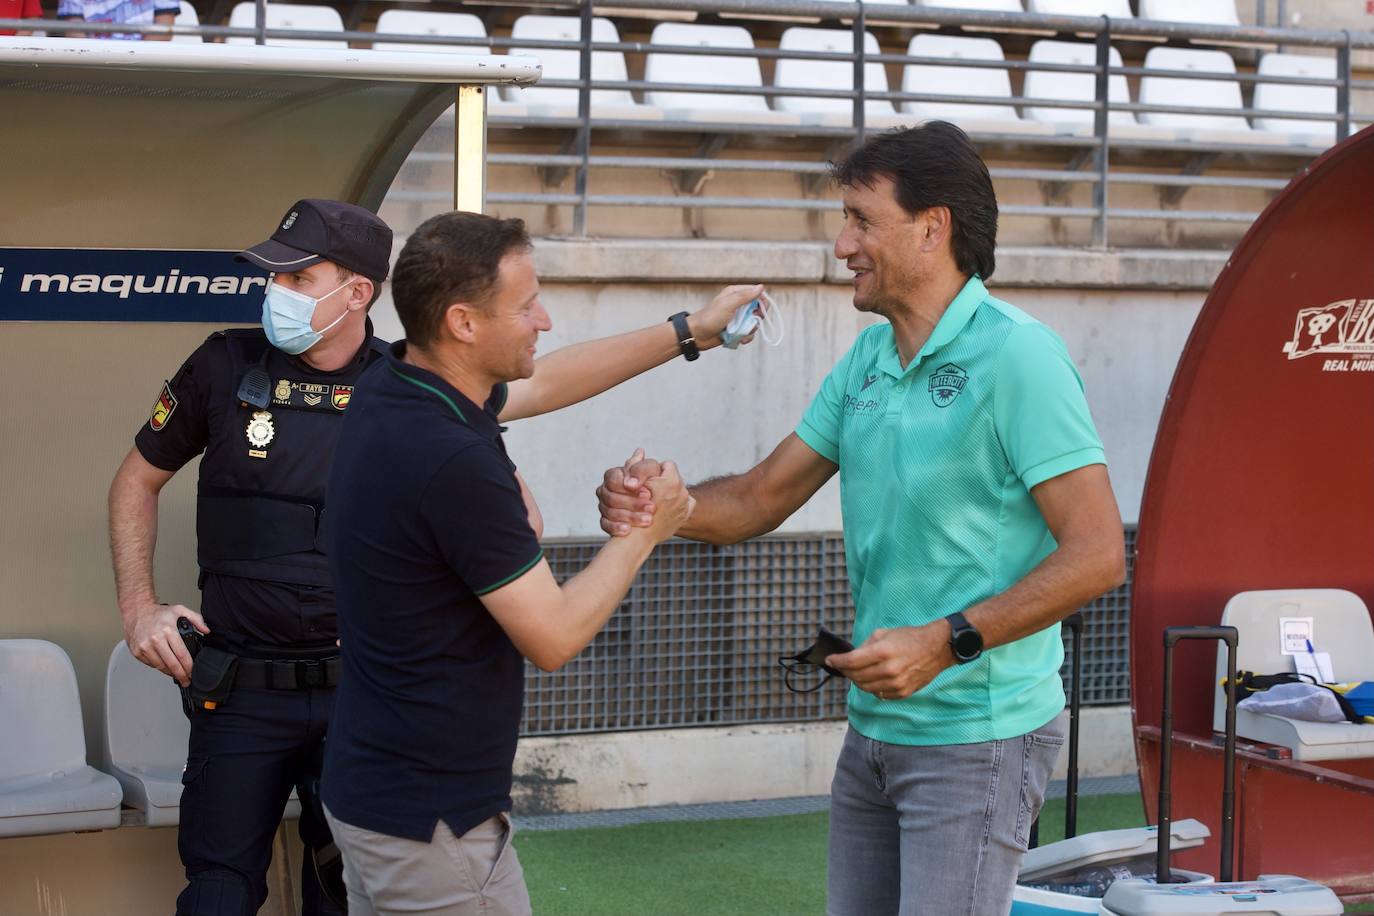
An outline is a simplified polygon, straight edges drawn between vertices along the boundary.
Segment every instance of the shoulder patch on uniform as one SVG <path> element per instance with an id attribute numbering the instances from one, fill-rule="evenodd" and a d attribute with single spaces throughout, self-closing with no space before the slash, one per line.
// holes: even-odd
<path id="1" fill-rule="evenodd" d="M 157 400 L 152 408 L 149 420 L 149 427 L 154 431 L 161 431 L 166 425 L 178 405 L 178 401 L 171 390 L 169 382 L 165 381 Z"/>

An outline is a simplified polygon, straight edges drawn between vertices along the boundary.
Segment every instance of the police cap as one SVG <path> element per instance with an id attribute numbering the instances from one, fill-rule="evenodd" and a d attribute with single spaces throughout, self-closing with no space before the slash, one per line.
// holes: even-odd
<path id="1" fill-rule="evenodd" d="M 364 208 L 335 200 L 305 199 L 295 203 L 282 218 L 277 229 L 269 239 L 240 253 L 235 259 L 251 262 L 271 272 L 292 273 L 326 260 L 380 283 L 387 277 L 393 234 L 391 229 L 375 214 Z"/>

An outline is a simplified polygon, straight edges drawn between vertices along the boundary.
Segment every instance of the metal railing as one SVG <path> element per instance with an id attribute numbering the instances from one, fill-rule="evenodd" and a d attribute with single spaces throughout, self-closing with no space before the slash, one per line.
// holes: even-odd
<path id="1" fill-rule="evenodd" d="M 1196 25 L 1154 21 L 1009 13 L 806 0 L 618 0 L 618 10 L 689 13 L 848 22 L 854 40 L 848 53 L 756 48 L 748 49 L 592 41 L 593 8 L 588 2 L 562 6 L 581 16 L 581 40 L 572 42 L 526 39 L 386 34 L 386 41 L 444 46 L 578 50 L 581 74 L 590 74 L 592 53 L 701 55 L 853 63 L 852 89 L 660 83 L 636 80 L 545 79 L 539 86 L 576 90 L 577 110 L 562 118 L 507 115 L 493 107 L 492 126 L 555 126 L 572 132 L 560 153 L 489 153 L 487 163 L 572 173 L 571 193 L 547 186 L 539 191 L 490 191 L 488 203 L 572 207 L 574 234 L 586 235 L 589 209 L 603 207 L 825 211 L 836 208 L 836 201 L 812 196 L 714 196 L 700 193 L 700 184 L 675 194 L 592 194 L 587 176 L 594 169 L 650 169 L 699 176 L 712 172 L 791 173 L 815 183 L 828 172 L 824 163 L 793 158 L 752 159 L 711 156 L 634 156 L 593 154 L 593 131 L 665 131 L 712 135 L 720 139 L 712 151 L 723 150 L 734 135 L 825 137 L 837 145 L 870 133 L 865 104 L 872 99 L 892 103 L 993 104 L 1092 111 L 1092 129 L 1051 134 L 977 133 L 973 138 L 982 145 L 1061 148 L 1074 154 L 1062 168 L 991 168 L 994 180 L 1039 182 L 1056 189 L 1055 198 L 1072 186 L 1091 185 L 1090 205 L 1052 203 L 1003 205 L 1004 216 L 1091 220 L 1093 246 L 1106 247 L 1112 221 L 1173 221 L 1248 224 L 1257 212 L 1177 208 L 1185 192 L 1197 188 L 1276 192 L 1287 181 L 1265 176 L 1221 176 L 1204 174 L 1214 156 L 1267 157 L 1271 169 L 1295 171 L 1321 151 L 1310 144 L 1288 147 L 1258 140 L 1272 135 L 1256 130 L 1253 143 L 1240 136 L 1222 142 L 1118 135 L 1109 125 L 1115 112 L 1254 117 L 1333 123 L 1337 141 L 1349 135 L 1358 116 L 1350 110 L 1353 92 L 1374 90 L 1374 81 L 1352 78 L 1352 51 L 1374 48 L 1374 33 Z M 601 89 L 850 100 L 850 125 L 717 123 L 694 121 L 619 120 L 596 113 L 590 93 Z M 1092 37 L 1097 57 L 1092 66 L 1021 60 L 990 61 L 865 52 L 864 34 L 873 22 L 903 26 L 957 26 L 966 29 Z M 1163 70 L 1110 65 L 1112 41 L 1137 39 L 1213 43 L 1254 48 L 1316 48 L 1335 52 L 1336 79 Z M 866 66 L 873 63 L 1092 74 L 1096 87 L 1093 101 L 1017 97 L 1009 99 L 870 89 L 865 83 Z M 1145 76 L 1335 88 L 1336 113 L 1112 102 L 1109 78 Z M 144 34 L 195 34 L 205 38 L 250 37 L 259 44 L 278 38 L 346 41 L 357 47 L 379 42 L 377 32 L 268 29 L 265 0 L 258 0 L 254 28 L 111 24 L 59 21 L 0 20 L 0 28 L 42 28 L 50 32 L 138 32 Z M 1119 152 L 1188 154 L 1194 159 L 1175 172 L 1112 170 L 1113 155 Z M 1149 208 L 1112 206 L 1110 190 L 1132 185 L 1156 186 L 1171 205 Z M 395 189 L 390 200 L 444 202 L 447 192 Z M 410 161 L 424 162 L 429 154 L 413 153 Z"/>

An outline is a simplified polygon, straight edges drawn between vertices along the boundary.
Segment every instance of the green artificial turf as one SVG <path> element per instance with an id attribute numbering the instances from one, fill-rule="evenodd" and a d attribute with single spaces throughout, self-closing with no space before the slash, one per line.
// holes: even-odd
<path id="1" fill-rule="evenodd" d="M 623 827 L 519 833 L 516 840 L 536 916 L 801 916 L 824 913 L 827 817 L 826 813 L 747 819 L 643 824 Z M 1078 833 L 1145 824 L 1139 795 L 1084 796 L 1079 803 Z M 1046 803 L 1040 821 L 1040 840 L 1045 844 L 1063 837 L 1064 800 Z M 1374 903 L 1347 908 L 1347 912 L 1374 912 Z"/>

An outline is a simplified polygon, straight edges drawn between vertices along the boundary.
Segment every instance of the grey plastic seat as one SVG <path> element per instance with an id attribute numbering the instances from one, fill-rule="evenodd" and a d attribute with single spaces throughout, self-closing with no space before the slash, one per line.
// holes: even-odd
<path id="1" fill-rule="evenodd" d="M 776 65 L 773 84 L 777 88 L 853 90 L 853 62 L 779 58 Z M 777 109 L 799 114 L 805 123 L 847 127 L 852 123 L 853 103 L 849 99 L 794 96 L 776 96 L 773 103 Z M 779 44 L 781 50 L 833 53 L 853 53 L 853 33 L 845 30 L 792 27 L 783 32 Z M 913 118 L 899 116 L 890 101 L 879 99 L 865 99 L 865 123 L 870 127 L 889 127 L 912 122 Z M 866 62 L 864 72 L 865 91 L 887 92 L 888 86 L 885 68 L 881 63 Z M 876 55 L 882 52 L 873 33 L 864 33 L 865 55 Z"/>
<path id="2" fill-rule="evenodd" d="M 317 5 L 269 2 L 265 6 L 266 27 L 270 29 L 311 31 L 316 32 L 344 32 L 342 17 L 333 7 Z M 347 49 L 348 45 L 344 39 L 332 40 L 277 38 L 267 39 L 267 45 L 282 46 L 337 48 Z M 239 2 L 231 10 L 229 26 L 239 28 L 251 28 L 256 26 L 256 8 L 254 2 Z M 230 37 L 225 39 L 226 44 L 255 44 L 252 37 Z"/>
<path id="3" fill-rule="evenodd" d="M 1314 650 L 1329 652 L 1336 682 L 1374 680 L 1374 625 L 1362 600 L 1351 592 L 1335 589 L 1256 590 L 1239 593 L 1227 602 L 1220 623 L 1238 628 L 1237 668 L 1267 675 L 1295 670 L 1291 655 L 1283 655 L 1280 636 L 1281 618 L 1311 618 Z M 1311 722 L 1237 709 L 1237 735 L 1242 738 L 1291 748 L 1293 759 L 1307 761 L 1374 757 L 1374 727 L 1368 724 Z M 1225 692 L 1219 685 L 1214 703 L 1213 730 L 1224 730 Z M 1217 655 L 1217 684 L 1226 676 L 1225 652 L 1222 646 Z"/>
<path id="4" fill-rule="evenodd" d="M 914 121 L 938 119 L 952 121 L 970 133 L 1050 135 L 1056 132 L 1053 126 L 1021 118 L 1014 109 L 1009 73 L 1004 67 L 969 67 L 961 61 L 1004 62 L 1005 58 L 1000 44 L 995 39 L 925 34 L 919 34 L 908 45 L 908 56 L 949 59 L 949 64 L 907 64 L 904 68 L 902 92 L 937 95 L 983 97 L 987 103 L 923 101 L 902 101 L 902 110 L 915 116 Z"/>
<path id="5" fill-rule="evenodd" d="M 501 94 L 507 104 L 522 106 L 522 113 L 534 118 L 576 118 L 578 114 L 578 89 L 538 86 L 529 87 L 502 87 Z M 622 89 L 593 89 L 590 94 L 591 118 L 603 120 L 662 120 L 663 112 L 654 107 L 637 103 L 629 91 Z M 514 22 L 511 33 L 511 40 L 571 41 L 579 43 L 581 36 L 581 20 L 575 16 L 524 15 Z M 580 79 L 580 51 L 572 49 L 526 48 L 513 46 L 508 51 L 512 54 L 525 54 L 539 58 L 543 66 L 543 79 Z M 628 78 L 624 54 L 617 51 L 593 51 L 591 65 L 593 82 L 626 82 Z M 603 16 L 592 20 L 592 41 L 603 43 L 619 43 L 620 37 L 614 24 Z"/>
<path id="6" fill-rule="evenodd" d="M 178 689 L 171 678 L 143 664 L 132 656 L 124 642 L 119 642 L 112 652 L 107 666 L 103 763 L 123 787 L 125 804 L 145 812 L 148 826 L 168 826 L 178 824 L 183 771 L 186 759 L 190 725 L 182 710 Z"/>
<path id="7" fill-rule="evenodd" d="M 1337 113 L 1337 91 L 1335 86 L 1306 86 L 1260 81 L 1254 85 L 1254 108 L 1281 111 L 1294 111 L 1315 114 L 1329 114 L 1334 119 Z M 1335 58 L 1283 53 L 1268 53 L 1261 58 L 1257 72 L 1262 77 L 1297 77 L 1317 79 L 1335 79 L 1337 75 Z M 1262 131 L 1289 135 L 1294 139 L 1322 148 L 1332 145 L 1337 137 L 1334 120 L 1312 121 L 1289 118 L 1255 116 L 1254 127 Z"/>
<path id="8" fill-rule="evenodd" d="M 675 121 L 783 125 L 799 125 L 802 119 L 794 113 L 770 109 L 763 95 L 750 93 L 688 92 L 651 88 L 645 94 L 645 102 L 662 110 L 666 119 Z M 763 88 L 758 59 L 746 56 L 692 55 L 654 50 L 648 54 L 645 64 L 645 81 L 650 83 Z M 650 46 L 697 46 L 708 48 L 754 49 L 751 32 L 740 26 L 669 23 L 657 24 L 651 35 Z"/>
<path id="9" fill-rule="evenodd" d="M 454 13 L 393 9 L 387 9 L 379 16 L 375 30 L 377 37 L 372 46 L 376 50 L 407 51 L 478 55 L 491 54 L 490 45 L 443 45 L 384 40 L 391 35 L 423 35 L 439 37 L 487 38 L 486 29 L 481 19 L 469 13 Z"/>
<path id="10" fill-rule="evenodd" d="M 0 836 L 23 836 L 116 828 L 120 823 L 121 787 L 114 778 L 87 765 L 83 725 L 75 671 L 66 653 L 54 643 L 33 639 L 0 640 L 0 742 Z"/>
<path id="11" fill-rule="evenodd" d="M 178 825 L 180 802 L 190 725 L 182 709 L 179 692 L 174 680 L 136 660 L 122 640 L 112 649 L 107 668 L 104 727 L 103 763 L 123 787 L 124 804 L 144 812 L 148 827 Z M 299 817 L 299 806 L 294 789 L 285 814 L 286 819 Z"/>
<path id="12" fill-rule="evenodd" d="M 1024 112 L 1028 118 L 1054 126 L 1059 133 L 1074 136 L 1093 136 L 1095 111 L 1085 108 L 1064 108 L 1037 106 L 1029 103 L 1038 99 L 1061 101 L 1092 102 L 1096 100 L 1096 75 L 1088 73 L 1027 69 L 1022 94 L 1027 103 Z M 1028 62 L 1063 65 L 1095 66 L 1097 57 L 1095 44 L 1042 40 L 1031 45 Z M 1113 139 L 1174 140 L 1173 130 L 1163 127 L 1140 125 L 1131 111 L 1109 111 L 1108 130 Z M 1128 104 L 1131 100 L 1125 75 L 1109 75 L 1109 99 L 1112 104 Z M 1122 67 L 1122 57 L 1115 47 L 1109 49 L 1109 66 Z"/>

